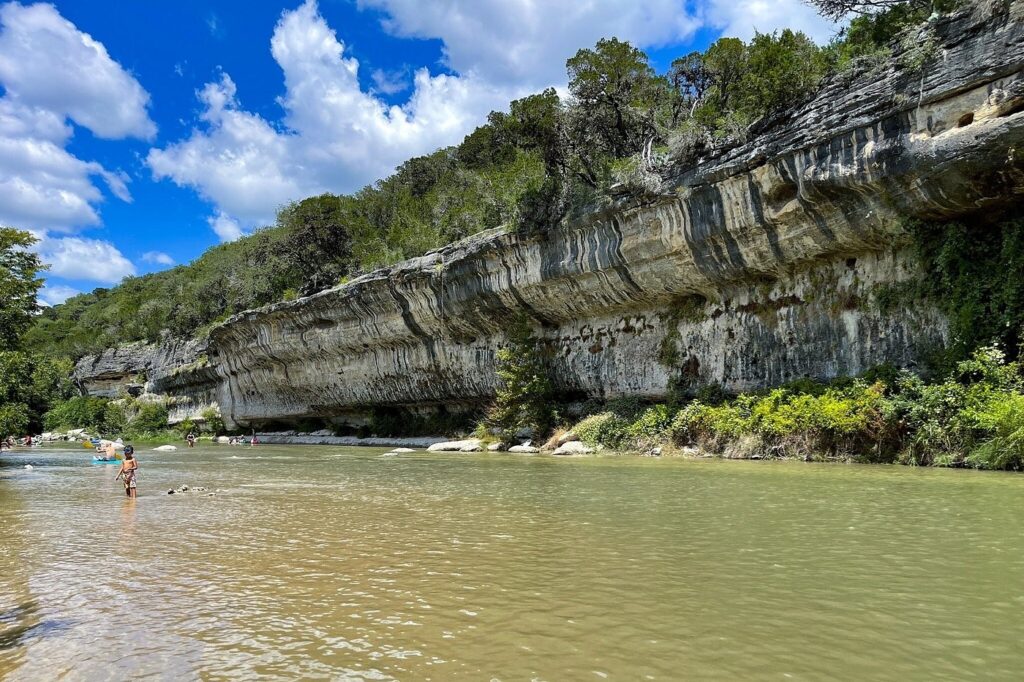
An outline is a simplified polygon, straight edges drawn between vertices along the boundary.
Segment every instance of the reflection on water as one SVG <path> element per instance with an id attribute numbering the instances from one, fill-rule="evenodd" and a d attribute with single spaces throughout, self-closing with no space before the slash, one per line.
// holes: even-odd
<path id="1" fill-rule="evenodd" d="M 1024 476 L 901 468 L 759 463 L 413 454 L 381 459 L 382 450 L 264 446 L 253 450 L 209 447 L 171 453 L 140 452 L 139 500 L 127 500 L 110 467 L 92 466 L 81 452 L 55 449 L 3 455 L 9 465 L 0 472 L 0 677 L 12 679 L 167 677 L 390 679 L 910 679 L 1016 678 L 1024 663 L 1024 526 L 1019 522 Z M 204 486 L 217 494 L 165 494 L 181 484 Z"/>

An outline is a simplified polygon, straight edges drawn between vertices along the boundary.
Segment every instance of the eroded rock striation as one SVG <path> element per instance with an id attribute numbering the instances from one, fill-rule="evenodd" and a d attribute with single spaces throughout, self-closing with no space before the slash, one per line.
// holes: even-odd
<path id="1" fill-rule="evenodd" d="M 1012 210 L 1024 193 L 1024 2 L 1016 0 L 995 16 L 968 10 L 932 25 L 937 48 L 923 70 L 911 68 L 909 55 L 897 55 L 886 70 L 835 76 L 812 101 L 783 119 L 762 123 L 748 142 L 665 174 L 660 191 L 639 196 L 627 191 L 583 219 L 534 236 L 493 230 L 313 296 L 242 313 L 211 331 L 208 366 L 177 383 L 168 378 L 151 382 L 171 395 L 191 391 L 216 399 L 228 424 L 249 425 L 316 417 L 343 423 L 378 407 L 480 406 L 495 394 L 495 354 L 505 343 L 510 320 L 524 313 L 537 329 L 559 390 L 579 396 L 662 398 L 671 388 L 716 383 L 737 391 L 804 377 L 829 378 L 885 363 L 910 367 L 947 338 L 947 322 L 934 306 L 882 296 L 887 290 L 922 273 L 906 247 L 903 225 L 907 218 L 947 219 Z"/>

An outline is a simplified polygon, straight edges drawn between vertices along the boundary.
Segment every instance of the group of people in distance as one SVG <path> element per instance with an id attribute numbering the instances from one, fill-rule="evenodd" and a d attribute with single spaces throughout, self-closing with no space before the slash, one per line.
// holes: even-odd
<path id="1" fill-rule="evenodd" d="M 134 447 L 127 443 L 124 447 L 124 456 L 117 474 L 113 480 L 121 480 L 124 486 L 126 496 L 133 499 L 137 497 L 137 473 L 139 465 L 134 455 Z M 108 440 L 102 450 L 106 460 L 112 460 L 116 458 L 116 445 Z M 13 449 L 17 443 L 12 435 L 0 440 L 0 452 L 5 448 Z M 190 431 L 185 438 L 189 449 L 194 447 L 198 437 Z M 233 435 L 229 441 L 229 445 L 241 445 L 245 443 L 244 439 Z M 260 444 L 255 432 L 249 441 L 250 447 Z M 28 446 L 32 445 L 32 436 L 28 436 L 19 443 Z"/>

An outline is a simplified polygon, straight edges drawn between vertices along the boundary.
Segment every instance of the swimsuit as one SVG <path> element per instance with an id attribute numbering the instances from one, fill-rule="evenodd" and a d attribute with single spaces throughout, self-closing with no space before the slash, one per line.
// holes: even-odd
<path id="1" fill-rule="evenodd" d="M 132 467 L 134 468 L 124 470 L 122 477 L 123 482 L 126 490 L 137 487 L 136 480 L 136 471 L 137 467 Z"/>

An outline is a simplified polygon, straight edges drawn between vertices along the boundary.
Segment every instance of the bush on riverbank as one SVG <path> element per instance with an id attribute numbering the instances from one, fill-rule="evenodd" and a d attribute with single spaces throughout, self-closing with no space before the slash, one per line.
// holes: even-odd
<path id="1" fill-rule="evenodd" d="M 633 404 L 612 404 L 578 422 L 571 430 L 586 444 L 616 450 L 646 451 L 658 445 L 691 446 L 713 455 L 742 458 L 798 458 L 806 460 L 844 460 L 1017 470 L 1024 469 L 1024 379 L 1019 362 L 1007 362 L 1003 351 L 989 346 L 978 351 L 969 360 L 958 363 L 953 373 L 943 381 L 930 384 L 911 372 L 889 373 L 888 380 L 840 379 L 826 385 L 804 381 L 766 391 L 710 402 L 697 399 L 676 410 L 665 404 L 642 409 Z"/>

